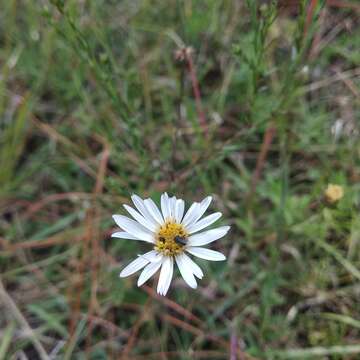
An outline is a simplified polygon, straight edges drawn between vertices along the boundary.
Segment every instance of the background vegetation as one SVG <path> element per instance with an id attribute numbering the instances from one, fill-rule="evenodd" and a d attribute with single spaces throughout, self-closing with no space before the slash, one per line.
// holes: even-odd
<path id="1" fill-rule="evenodd" d="M 360 38 L 358 1 L 233 1 L 229 0 L 185 1 L 178 0 L 160 1 L 134 0 L 112 1 L 37 1 L 1 0 L 0 29 L 0 359 L 291 359 L 358 359 L 360 355 L 360 225 L 359 210 L 360 170 L 359 111 Z M 110 214 L 122 212 L 132 192 L 158 200 L 163 190 L 183 198 L 189 203 L 212 193 L 215 208 L 224 213 L 224 223 L 233 225 L 228 236 L 214 245 L 229 257 L 225 263 L 200 262 L 206 274 L 197 291 L 190 290 L 178 276 L 166 298 L 157 297 L 152 283 L 137 289 L 135 278 L 118 279 L 119 270 L 147 245 L 109 238 L 115 227 Z M 345 196 L 332 206 L 323 199 L 328 183 L 342 185 Z"/>

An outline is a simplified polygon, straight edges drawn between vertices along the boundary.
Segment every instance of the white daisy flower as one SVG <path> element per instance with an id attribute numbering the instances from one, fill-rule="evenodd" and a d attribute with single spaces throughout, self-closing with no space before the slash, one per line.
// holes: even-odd
<path id="1" fill-rule="evenodd" d="M 183 278 L 190 287 L 197 288 L 196 276 L 200 280 L 203 276 L 203 271 L 186 253 L 204 259 L 212 261 L 221 261 L 227 259 L 222 253 L 201 247 L 225 236 L 229 230 L 230 226 L 223 226 L 203 232 L 199 232 L 221 218 L 222 213 L 217 212 L 201 218 L 209 206 L 212 199 L 209 195 L 202 201 L 193 203 L 184 216 L 185 205 L 183 200 L 175 197 L 170 197 L 165 192 L 161 197 L 161 212 L 151 199 L 142 199 L 135 194 L 131 198 L 137 210 L 127 205 L 123 205 L 133 219 L 120 215 L 113 215 L 114 222 L 124 231 L 114 233 L 111 237 L 144 241 L 152 244 L 153 250 L 139 256 L 122 270 L 119 277 L 126 277 L 142 269 L 136 285 L 141 286 L 160 269 L 160 274 L 156 292 L 162 295 L 166 295 L 173 276 L 174 263 L 176 263 Z"/>

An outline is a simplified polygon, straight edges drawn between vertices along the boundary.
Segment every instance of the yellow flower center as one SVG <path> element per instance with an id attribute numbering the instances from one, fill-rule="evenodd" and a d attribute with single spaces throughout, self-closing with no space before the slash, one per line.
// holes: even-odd
<path id="1" fill-rule="evenodd" d="M 184 228 L 182 224 L 179 224 L 170 220 L 165 222 L 160 228 L 156 235 L 155 251 L 156 250 L 166 256 L 173 256 L 182 253 L 187 242 L 188 235 Z"/>

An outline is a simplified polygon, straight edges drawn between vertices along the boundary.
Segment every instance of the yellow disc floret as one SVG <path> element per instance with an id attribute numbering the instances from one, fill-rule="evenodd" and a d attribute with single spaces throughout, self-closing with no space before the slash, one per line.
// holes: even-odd
<path id="1" fill-rule="evenodd" d="M 156 250 L 166 256 L 173 256 L 182 253 L 184 249 L 184 245 L 186 244 L 188 235 L 183 226 L 180 224 L 173 221 L 166 221 L 160 228 L 156 235 L 155 251 Z"/>

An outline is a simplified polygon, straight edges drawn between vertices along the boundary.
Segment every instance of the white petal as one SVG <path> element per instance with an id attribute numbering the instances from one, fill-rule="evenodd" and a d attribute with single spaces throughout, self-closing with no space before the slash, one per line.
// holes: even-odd
<path id="1" fill-rule="evenodd" d="M 197 278 L 202 279 L 204 275 L 200 267 L 188 256 L 184 253 L 181 255 L 183 256 L 183 260 L 190 269 L 191 267 L 191 269 L 193 273 Z"/>
<path id="2" fill-rule="evenodd" d="M 221 253 L 220 252 L 204 248 L 198 247 L 189 247 L 185 249 L 191 254 L 195 256 L 206 260 L 213 261 L 222 261 L 226 259 L 226 257 Z"/>
<path id="3" fill-rule="evenodd" d="M 161 209 L 163 216 L 163 217 L 165 221 L 169 218 L 170 218 L 170 213 L 168 203 L 169 200 L 168 195 L 167 193 L 163 193 L 161 197 Z"/>
<path id="4" fill-rule="evenodd" d="M 150 262 L 160 262 L 158 261 L 162 260 L 163 255 L 162 254 L 157 252 L 154 249 L 152 254 L 147 253 L 149 254 L 139 255 L 142 257 L 143 257 Z"/>
<path id="5" fill-rule="evenodd" d="M 187 231 L 191 234 L 199 231 L 208 226 L 209 226 L 220 218 L 223 215 L 219 212 L 206 216 L 205 218 L 204 218 L 195 223 L 188 227 L 187 226 Z"/>
<path id="6" fill-rule="evenodd" d="M 181 221 L 183 216 L 184 210 L 184 201 L 180 199 L 178 199 L 177 201 L 176 199 L 175 214 L 174 216 L 177 223 L 181 223 Z"/>
<path id="7" fill-rule="evenodd" d="M 138 280 L 137 285 L 140 286 L 142 285 L 156 273 L 162 264 L 161 260 L 157 262 L 153 262 L 147 265 L 142 272 Z"/>
<path id="8" fill-rule="evenodd" d="M 134 193 L 131 197 L 132 200 L 135 206 L 140 213 L 144 215 L 144 213 L 146 210 L 144 203 L 144 200 L 142 198 L 135 194 Z"/>
<path id="9" fill-rule="evenodd" d="M 120 275 L 120 277 L 126 277 L 133 274 L 134 273 L 141 269 L 150 262 L 143 257 L 138 257 L 124 268 L 121 272 Z"/>
<path id="10" fill-rule="evenodd" d="M 162 254 L 157 253 L 159 252 L 155 250 L 152 250 L 147 253 L 140 255 L 137 256 L 142 257 L 149 262 L 154 262 L 158 260 L 158 256 Z"/>
<path id="11" fill-rule="evenodd" d="M 154 232 L 156 231 L 158 226 L 151 222 L 134 209 L 131 207 L 125 204 L 123 206 L 132 217 L 138 222 L 152 232 Z"/>
<path id="12" fill-rule="evenodd" d="M 196 280 L 194 276 L 191 268 L 187 266 L 187 262 L 183 260 L 183 254 L 182 254 L 175 257 L 179 270 L 185 282 L 192 288 L 197 288 L 197 284 Z"/>
<path id="13" fill-rule="evenodd" d="M 200 234 L 193 235 L 189 237 L 188 241 L 188 245 L 191 246 L 202 246 L 210 243 L 221 238 L 226 235 L 230 228 L 230 226 L 223 226 L 214 229 L 199 233 Z"/>
<path id="14" fill-rule="evenodd" d="M 138 238 L 133 235 L 128 233 L 124 231 L 120 232 L 116 232 L 111 235 L 111 237 L 125 239 L 135 240 L 139 240 Z"/>
<path id="15" fill-rule="evenodd" d="M 174 220 L 175 216 L 176 201 L 176 197 L 174 196 L 169 199 L 170 208 L 171 218 L 173 218 Z"/>
<path id="16" fill-rule="evenodd" d="M 124 230 L 134 236 L 140 240 L 146 241 L 152 243 L 154 243 L 154 237 L 152 233 L 142 225 L 131 219 L 125 216 L 121 215 L 113 215 L 113 218 L 117 225 Z"/>
<path id="17" fill-rule="evenodd" d="M 164 222 L 163 218 L 158 208 L 152 199 L 147 199 L 143 201 L 146 207 L 149 212 L 157 222 L 158 224 L 162 225 Z"/>
<path id="18" fill-rule="evenodd" d="M 168 291 L 172 280 L 174 269 L 174 261 L 172 257 L 170 259 L 170 268 L 168 273 L 167 280 L 164 287 L 163 292 L 164 297 L 166 295 Z"/>
<path id="19" fill-rule="evenodd" d="M 208 208 L 212 200 L 212 198 L 213 197 L 209 196 L 204 199 L 203 199 L 199 205 L 199 208 L 197 212 L 195 217 L 189 222 L 187 224 L 188 227 L 192 226 L 195 223 L 200 219 Z"/>
<path id="20" fill-rule="evenodd" d="M 166 295 L 166 294 L 168 290 L 172 279 L 173 273 L 173 258 L 171 257 L 165 257 L 163 262 L 162 265 L 160 274 L 157 288 L 157 292 L 161 295 Z"/>
<path id="21" fill-rule="evenodd" d="M 192 221 L 197 215 L 199 211 L 200 205 L 200 204 L 196 202 L 192 204 L 186 213 L 182 221 L 182 224 L 185 226 L 192 222 Z"/>
<path id="22" fill-rule="evenodd" d="M 145 218 L 149 221 L 154 225 L 157 226 L 158 224 L 157 222 L 147 209 L 144 203 L 144 200 L 142 199 L 138 196 L 134 194 L 134 195 L 131 196 L 133 202 L 137 209 L 143 216 Z"/>

